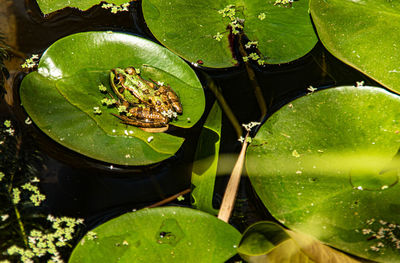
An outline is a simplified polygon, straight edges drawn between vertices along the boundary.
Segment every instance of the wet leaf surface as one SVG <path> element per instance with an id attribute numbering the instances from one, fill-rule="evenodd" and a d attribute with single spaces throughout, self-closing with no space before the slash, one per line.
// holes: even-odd
<path id="1" fill-rule="evenodd" d="M 22 104 L 32 119 L 39 128 L 53 139 L 65 146 L 89 157 L 110 163 L 130 165 L 143 165 L 158 162 L 172 156 L 181 146 L 184 139 L 164 133 L 148 133 L 136 127 L 120 123 L 119 119 L 110 114 L 117 114 L 117 109 L 103 106 L 100 101 L 109 95 L 100 92 L 98 86 L 103 83 L 111 94 L 108 72 L 111 68 L 133 66 L 141 69 L 143 78 L 152 79 L 171 85 L 181 99 L 183 112 L 176 121 L 172 121 L 171 125 L 186 128 L 193 126 L 201 117 L 205 104 L 203 90 L 194 72 L 188 65 L 166 49 L 147 40 L 127 34 L 99 32 L 87 32 L 69 36 L 58 41 L 49 48 L 42 57 L 39 64 L 38 71 L 27 75 L 22 82 L 20 91 Z M 93 107 L 98 107 L 103 112 L 99 115 L 94 113 Z M 122 53 L 127 56 L 115 56 Z"/>
<path id="2" fill-rule="evenodd" d="M 107 222 L 93 230 L 97 237 L 90 241 L 88 233 L 74 250 L 70 259 L 69 263 L 86 262 L 157 262 L 224 262 L 236 254 L 236 248 L 240 239 L 240 234 L 236 229 L 211 215 L 197 210 L 179 207 L 165 207 L 159 208 L 145 209 L 123 215 Z"/>
<path id="3" fill-rule="evenodd" d="M 210 1 L 212 0 L 200 1 L 191 0 L 187 1 L 159 0 L 144 0 L 142 6 L 145 20 L 155 37 L 165 46 L 185 59 L 193 63 L 201 61 L 203 66 L 215 68 L 221 68 L 235 66 L 237 61 L 232 52 L 234 46 L 230 42 L 230 30 L 228 26 L 231 21 L 228 17 L 224 17 L 219 11 L 233 4 L 236 11 L 235 17 L 244 19 L 244 32 L 251 41 L 258 41 L 258 48 L 267 63 L 274 64 L 289 62 L 304 56 L 313 48 L 317 41 L 308 12 L 309 4 L 306 0 L 295 1 L 291 7 L 275 5 L 273 0 L 266 1 L 260 0 L 246 1 L 238 0 Z"/>
<path id="4" fill-rule="evenodd" d="M 398 34 L 400 10 L 400 3 L 397 1 L 385 1 L 365 0 L 361 1 L 339 0 L 311 0 L 310 6 L 312 18 L 316 27 L 319 37 L 324 45 L 333 55 L 394 91 L 399 92 L 400 74 L 400 35 Z"/>
<path id="5" fill-rule="evenodd" d="M 94 0 L 41 0 L 37 0 L 37 2 L 41 10 L 45 15 L 64 8 L 68 7 L 72 7 L 77 8 L 84 11 L 104 1 Z M 119 5 L 129 2 L 130 1 L 124 0 L 108 0 L 107 2 L 112 4 Z"/>
<path id="6" fill-rule="evenodd" d="M 400 114 L 398 110 L 400 103 L 400 97 L 381 88 L 367 87 L 339 87 L 314 92 L 287 104 L 271 116 L 262 126 L 248 149 L 246 166 L 251 182 L 264 204 L 276 219 L 295 231 L 311 234 L 323 242 L 355 255 L 381 261 L 399 261 L 400 218 L 397 211 L 400 206 L 398 175 L 400 165 L 398 155 L 400 143 Z"/>

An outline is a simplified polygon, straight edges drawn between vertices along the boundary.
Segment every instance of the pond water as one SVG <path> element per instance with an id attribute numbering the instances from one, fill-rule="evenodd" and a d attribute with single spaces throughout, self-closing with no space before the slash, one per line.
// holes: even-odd
<path id="1" fill-rule="evenodd" d="M 26 145 L 26 151 L 39 153 L 43 158 L 38 175 L 41 179 L 40 188 L 47 198 L 43 206 L 48 214 L 63 215 L 85 219 L 87 230 L 103 222 L 122 213 L 147 206 L 186 189 L 190 188 L 191 166 L 202 124 L 206 115 L 191 129 L 177 132 L 187 140 L 175 156 L 156 165 L 137 167 L 118 166 L 97 161 L 78 154 L 56 143 L 33 124 L 29 126 L 29 130 L 21 130 L 27 117 L 19 102 L 18 88 L 24 75 L 20 66 L 24 59 L 34 54 L 41 54 L 53 43 L 60 38 L 77 32 L 110 30 L 134 34 L 157 42 L 148 29 L 143 19 L 139 1 L 131 4 L 130 11 L 113 14 L 97 5 L 86 12 L 68 8 L 44 18 L 34 0 L 20 0 L 8 1 L 0 0 L 7 4 L 9 25 L 1 25 L 9 30 L 5 41 L 13 48 L 12 62 L 8 62 L 8 70 L 12 73 L 8 82 L 7 97 L 12 94 L 13 100 L 0 100 L 0 120 L 10 119 L 18 132 L 22 133 L 22 143 Z M 334 58 L 318 43 L 311 53 L 301 59 L 288 64 L 268 66 L 256 69 L 256 75 L 267 103 L 269 115 L 291 100 L 305 94 L 309 86 L 318 87 L 327 87 L 335 85 L 354 85 L 356 81 L 365 81 L 365 85 L 378 85 L 365 76 Z M 234 68 L 217 70 L 213 69 L 195 68 L 201 81 L 205 83 L 204 73 L 209 75 L 220 86 L 224 97 L 241 124 L 260 120 L 261 116 L 255 96 L 244 66 Z M 241 184 L 236 207 L 231 221 L 241 232 L 250 224 L 261 219 L 272 219 L 255 195 L 248 180 L 244 177 Z M 223 117 L 221 153 L 232 153 L 237 154 L 241 147 L 235 132 L 227 118 Z M 227 174 L 218 177 L 215 192 L 215 204 L 219 204 L 226 186 Z M 206 97 L 206 114 L 210 109 L 214 100 L 211 90 L 205 89 Z M 190 199 L 187 195 L 184 202 L 174 201 L 175 205 L 189 205 Z"/>

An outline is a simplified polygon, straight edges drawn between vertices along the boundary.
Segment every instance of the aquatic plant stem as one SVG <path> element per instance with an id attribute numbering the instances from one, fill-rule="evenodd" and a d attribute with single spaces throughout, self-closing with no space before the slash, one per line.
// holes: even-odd
<path id="1" fill-rule="evenodd" d="M 0 48 L 6 50 L 9 54 L 10 56 L 10 54 L 14 56 L 19 58 L 24 59 L 26 58 L 26 54 L 17 50 L 17 49 L 10 46 L 5 45 L 0 43 Z"/>
<path id="2" fill-rule="evenodd" d="M 248 143 L 247 139 L 249 135 L 248 131 L 244 140 L 241 151 L 233 169 L 225 191 L 221 206 L 219 211 L 218 218 L 222 220 L 227 223 L 228 223 L 231 214 L 233 209 L 242 172 L 246 150 Z"/>
<path id="3" fill-rule="evenodd" d="M 12 202 L 14 210 L 15 215 L 18 223 L 22 238 L 25 245 L 28 249 L 28 241 L 25 229 L 21 219 L 21 216 L 18 209 L 16 204 L 13 202 Z M 13 200 L 12 195 L 13 195 L 12 190 L 13 189 L 12 184 L 14 176 L 14 174 L 12 174 L 10 180 L 10 184 L 8 188 L 8 193 L 11 199 L 12 200 Z"/>
<path id="4" fill-rule="evenodd" d="M 14 210 L 18 223 L 21 233 L 22 238 L 26 247 L 28 248 L 29 246 L 25 229 L 23 224 L 21 218 L 19 211 L 16 205 L 14 205 Z"/>
<path id="5" fill-rule="evenodd" d="M 185 190 L 180 192 L 174 195 L 160 201 L 151 205 L 146 207 L 147 208 L 152 208 L 160 206 L 170 202 L 176 199 L 180 196 L 184 195 L 190 192 L 191 190 L 192 189 L 187 189 Z"/>
<path id="6" fill-rule="evenodd" d="M 231 123 L 239 139 L 242 135 L 242 129 L 236 117 L 229 106 L 222 94 L 222 93 L 215 83 L 211 78 L 207 76 L 208 77 L 207 79 L 208 83 L 207 84 L 209 88 L 213 93 L 217 100 L 220 106 Z"/>
<path id="7" fill-rule="evenodd" d="M 254 90 L 255 96 L 261 112 L 261 116 L 260 120 L 263 120 L 267 113 L 267 106 L 263 95 L 260 87 L 256 78 L 255 72 L 254 71 L 251 66 L 248 62 L 244 62 L 247 73 L 251 84 Z M 242 57 L 247 56 L 247 53 L 244 48 L 243 45 L 242 40 L 243 34 L 242 32 L 239 36 L 239 51 Z"/>
<path id="8" fill-rule="evenodd" d="M 321 57 L 320 59 L 315 56 L 317 55 L 312 54 L 313 61 L 320 67 L 321 71 L 321 79 L 325 79 L 327 76 L 331 78 L 331 79 L 335 81 L 335 79 L 331 73 L 329 72 L 327 63 L 327 59 L 324 51 L 321 52 Z"/>
<path id="9" fill-rule="evenodd" d="M 21 219 L 21 216 L 16 203 L 14 203 L 13 192 L 14 173 L 11 173 L 10 178 L 10 182 L 8 186 L 8 193 L 11 200 L 12 206 L 13 204 L 14 211 L 19 227 L 21 235 L 21 236 L 26 247 L 27 248 L 29 247 L 27 235 L 25 229 L 25 228 Z M 20 137 L 17 139 L 16 150 L 16 156 L 20 156 L 19 155 L 21 148 L 21 143 L 22 141 Z"/>

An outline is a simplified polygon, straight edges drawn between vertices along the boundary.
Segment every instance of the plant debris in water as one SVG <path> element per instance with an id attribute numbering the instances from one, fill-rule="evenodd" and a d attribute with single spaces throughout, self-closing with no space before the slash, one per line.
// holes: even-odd
<path id="1" fill-rule="evenodd" d="M 119 12 L 129 11 L 128 6 L 129 8 L 130 3 L 128 2 L 120 5 L 116 5 L 111 3 L 104 3 L 101 7 L 105 9 L 110 9 L 111 11 L 111 13 L 115 14 Z"/>

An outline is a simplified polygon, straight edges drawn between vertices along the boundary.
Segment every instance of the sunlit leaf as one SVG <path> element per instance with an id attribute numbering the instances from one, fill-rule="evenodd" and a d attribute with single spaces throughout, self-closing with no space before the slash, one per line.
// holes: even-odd
<path id="1" fill-rule="evenodd" d="M 250 40 L 258 42 L 258 49 L 262 54 L 260 58 L 271 64 L 283 63 L 295 60 L 303 56 L 313 48 L 317 41 L 308 13 L 309 3 L 305 0 L 294 1 L 292 7 L 276 5 L 274 0 L 255 0 L 249 1 L 237 0 L 227 1 L 229 0 L 217 1 L 208 0 L 202 1 L 188 0 L 184 1 L 164 0 L 144 0 L 142 5 L 145 20 L 153 34 L 163 45 L 192 63 L 199 63 L 203 66 L 217 68 L 231 67 L 238 63 L 233 53 L 234 46 L 230 38 L 230 30 L 228 26 L 231 21 L 228 17 L 223 17 L 222 10 L 232 4 L 236 12 L 235 17 L 244 20 L 244 32 Z"/>
<path id="2" fill-rule="evenodd" d="M 253 263 L 255 262 L 260 263 L 264 262 L 275 263 L 289 262 L 291 263 L 320 262 L 343 263 L 353 263 L 360 262 L 348 256 L 323 244 L 309 236 L 291 231 L 283 228 L 275 223 L 266 221 L 260 221 L 250 226 L 243 234 L 238 250 L 239 254 L 248 262 Z"/>
<path id="3" fill-rule="evenodd" d="M 86 235 L 74 250 L 69 261 L 70 263 L 113 262 L 202 262 L 206 263 L 213 262 L 224 262 L 236 254 L 236 248 L 240 239 L 240 234 L 236 229 L 213 216 L 197 210 L 179 207 L 164 207 L 160 208 L 145 209 L 135 212 L 126 214 L 105 223 Z M 93 235 L 97 238 L 92 239 Z"/>
<path id="4" fill-rule="evenodd" d="M 170 85 L 176 92 L 182 101 L 183 113 L 176 121 L 172 121 L 171 125 L 185 128 L 193 126 L 200 118 L 204 109 L 205 102 L 202 87 L 196 75 L 190 67 L 178 57 L 166 49 L 147 40 L 131 35 L 119 33 L 93 32 L 87 32 L 68 36 L 54 43 L 43 55 L 39 63 L 38 72 L 34 72 L 26 76 L 22 82 L 20 91 L 22 104 L 34 122 L 42 131 L 61 144 L 73 150 L 92 158 L 111 163 L 130 165 L 143 165 L 158 162 L 174 155 L 183 142 L 182 138 L 163 133 L 149 133 L 133 126 L 122 124 L 118 118 L 114 117 L 110 113 L 119 114 L 115 108 L 109 108 L 101 104 L 101 100 L 109 95 L 100 92 L 98 86 L 103 83 L 111 94 L 108 72 L 111 68 L 133 66 L 141 69 L 141 75 L 145 78 L 163 82 Z M 94 111 L 94 107 L 98 107 L 103 113 L 97 115 Z M 121 57 L 117 54 L 126 54 Z"/>
<path id="5" fill-rule="evenodd" d="M 371 259 L 390 262 L 399 261 L 400 215 L 396 212 L 400 206 L 400 197 L 398 175 L 400 165 L 398 154 L 400 143 L 400 97 L 381 88 L 367 87 L 339 87 L 314 92 L 289 103 L 276 112 L 263 124 L 248 150 L 246 166 L 251 182 L 264 204 L 275 218 L 291 229 L 312 235 L 323 242 L 350 253 Z"/>
<path id="6" fill-rule="evenodd" d="M 77 8 L 84 11 L 92 7 L 93 6 L 103 2 L 105 1 L 95 0 L 37 0 L 37 2 L 41 10 L 45 15 L 64 8 L 68 7 L 72 7 Z M 107 0 L 108 3 L 118 5 L 118 6 L 130 2 L 127 0 Z"/>
<path id="7" fill-rule="evenodd" d="M 400 44 L 400 35 L 398 34 L 400 10 L 400 2 L 396 1 L 370 0 L 355 1 L 349 0 L 311 0 L 310 8 L 313 20 L 320 38 L 323 44 L 333 55 L 389 88 L 400 93 Z"/>

